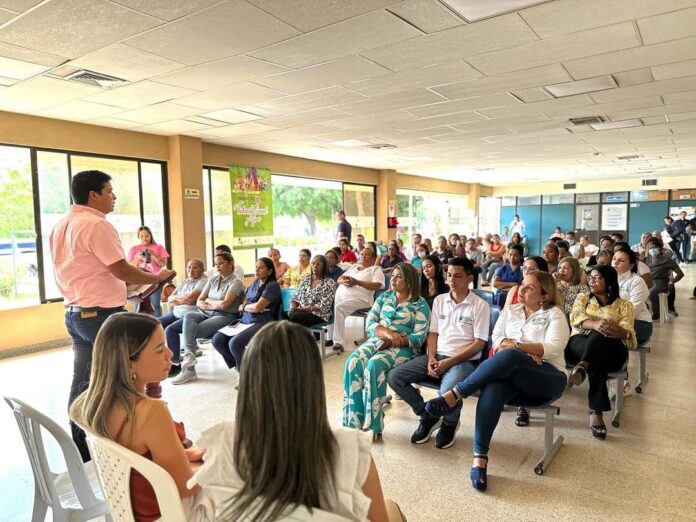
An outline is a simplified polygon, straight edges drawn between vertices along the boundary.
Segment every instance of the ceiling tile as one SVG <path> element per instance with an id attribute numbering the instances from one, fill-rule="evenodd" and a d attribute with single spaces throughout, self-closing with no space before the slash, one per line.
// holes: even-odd
<path id="1" fill-rule="evenodd" d="M 411 107 L 406 110 L 411 113 L 419 117 L 435 117 L 470 110 L 483 109 L 497 107 L 503 107 L 517 105 L 521 105 L 520 101 L 508 93 L 501 93 L 491 95 L 467 98 L 455 101 L 442 101 L 438 103 Z"/>
<path id="2" fill-rule="evenodd" d="M 261 116 L 247 112 L 233 109 L 224 109 L 222 110 L 207 112 L 199 115 L 203 118 L 207 118 L 230 124 L 234 124 L 239 123 L 261 119 Z"/>
<path id="3" fill-rule="evenodd" d="M 15 112 L 26 113 L 54 106 L 61 103 L 93 94 L 100 89 L 88 85 L 47 77 L 39 76 L 3 89 L 0 98 L 0 110 Z"/>
<path id="4" fill-rule="evenodd" d="M 557 0 L 520 11 L 520 15 L 541 38 L 545 38 L 582 31 L 596 27 L 613 24 L 693 6 L 693 0 L 581 0 Z"/>
<path id="5" fill-rule="evenodd" d="M 85 123 L 102 126 L 113 128 L 128 129 L 132 129 L 141 125 L 140 123 L 121 120 L 115 118 L 105 117 L 99 117 L 86 121 Z"/>
<path id="6" fill-rule="evenodd" d="M 512 91 L 511 94 L 512 94 L 521 100 L 526 103 L 531 103 L 553 99 L 553 96 L 546 90 L 540 87 L 534 87 L 534 88 Z"/>
<path id="7" fill-rule="evenodd" d="M 296 94 L 332 86 L 344 84 L 387 74 L 392 72 L 385 68 L 361 57 L 353 55 L 330 62 L 264 78 L 255 80 L 255 83 L 290 94 Z"/>
<path id="8" fill-rule="evenodd" d="M 52 67 L 60 65 L 67 61 L 67 58 L 62 57 L 55 55 L 32 50 L 0 42 L 0 56 L 28 62 L 41 65 Z"/>
<path id="9" fill-rule="evenodd" d="M 687 61 L 664 65 L 656 66 L 652 68 L 652 74 L 656 80 L 660 80 L 674 78 L 689 76 L 696 76 L 696 59 Z"/>
<path id="10" fill-rule="evenodd" d="M 56 106 L 32 112 L 32 114 L 45 117 L 74 121 L 84 121 L 109 115 L 119 112 L 121 109 L 116 107 L 79 100 L 73 100 Z"/>
<path id="11" fill-rule="evenodd" d="M 250 53 L 251 56 L 289 67 L 298 68 L 316 64 L 368 50 L 394 42 L 397 42 L 422 35 L 420 31 L 387 11 L 376 11 L 332 25 Z"/>
<path id="12" fill-rule="evenodd" d="M 434 88 L 432 90 L 449 99 L 458 99 L 504 92 L 526 88 L 543 86 L 548 84 L 559 83 L 572 79 L 564 68 L 560 64 L 547 65 L 547 66 L 471 80 Z"/>
<path id="13" fill-rule="evenodd" d="M 624 87 L 653 81 L 653 79 L 662 79 L 660 78 L 654 78 L 649 68 L 645 68 L 612 74 L 613 76 L 619 86 L 620 87 Z M 692 73 L 696 75 L 696 72 Z"/>
<path id="14" fill-rule="evenodd" d="M 265 134 L 268 138 L 275 139 L 284 140 L 326 134 L 335 131 L 336 129 L 327 125 L 318 124 L 308 124 L 292 128 L 275 130 Z"/>
<path id="15" fill-rule="evenodd" d="M 62 0 L 58 2 L 45 2 L 30 12 L 0 29 L 0 41 L 27 48 L 68 57 L 75 58 L 110 44 L 160 25 L 161 21 L 104 0 Z"/>
<path id="16" fill-rule="evenodd" d="M 0 0 L 0 7 L 12 11 L 16 13 L 22 13 L 38 4 L 44 0 Z"/>
<path id="17" fill-rule="evenodd" d="M 538 39 L 530 29 L 515 13 L 445 30 L 437 33 L 385 46 L 371 51 L 363 52 L 362 55 L 394 71 L 407 70 L 431 65 L 435 62 L 442 63 L 463 58 L 468 55 L 472 55 L 523 44 Z"/>
<path id="18" fill-rule="evenodd" d="M 171 100 L 194 93 L 195 91 L 178 87 L 168 86 L 149 81 L 145 81 L 135 84 L 127 85 L 122 87 L 106 90 L 102 90 L 97 94 L 84 98 L 89 101 L 120 107 L 127 109 L 131 109 Z"/>
<path id="19" fill-rule="evenodd" d="M 609 117 L 614 121 L 637 118 L 649 117 L 663 115 L 670 115 L 670 121 L 676 121 L 671 117 L 674 115 L 696 111 L 696 102 L 687 102 L 683 103 L 665 105 L 661 104 L 656 106 L 643 108 L 630 111 L 617 112 L 613 113 L 609 113 Z"/>
<path id="20" fill-rule="evenodd" d="M 243 55 L 191 67 L 170 74 L 166 74 L 157 78 L 157 82 L 203 91 L 217 87 L 227 85 L 286 71 L 286 68 L 250 57 Z"/>
<path id="21" fill-rule="evenodd" d="M 378 114 L 372 114 L 360 115 L 349 117 L 343 117 L 339 119 L 326 121 L 328 124 L 338 129 L 349 131 L 358 131 L 361 129 L 370 129 L 378 125 L 388 124 L 399 121 L 415 119 L 413 115 L 404 111 L 396 109 L 390 109 L 392 110 L 381 112 Z M 351 135 L 357 138 L 363 137 L 364 134 Z"/>
<path id="22" fill-rule="evenodd" d="M 467 51 L 466 60 L 479 70 L 488 75 L 526 69 L 632 47 L 640 46 L 641 42 L 632 23 L 625 23 L 533 42 L 475 56 Z"/>
<path id="23" fill-rule="evenodd" d="M 348 103 L 367 99 L 366 97 L 338 86 L 318 90 L 286 97 L 281 99 L 265 101 L 256 104 L 262 107 L 273 110 L 279 114 L 288 114 L 302 111 Z"/>
<path id="24" fill-rule="evenodd" d="M 685 78 L 681 78 L 657 81 L 616 89 L 594 93 L 590 96 L 598 103 L 620 100 L 632 99 L 655 95 L 668 94 L 685 91 L 693 90 L 696 83 L 696 77 L 689 77 Z"/>
<path id="25" fill-rule="evenodd" d="M 601 115 L 605 115 L 612 112 L 628 111 L 651 107 L 662 104 L 660 96 L 649 96 L 651 97 L 614 101 L 600 104 L 592 103 L 588 103 L 587 105 L 557 108 L 548 108 L 544 110 L 544 113 L 553 119 L 567 119 L 577 117 Z"/>
<path id="26" fill-rule="evenodd" d="M 211 128 L 206 125 L 182 119 L 170 121 L 143 126 L 138 127 L 134 129 L 138 132 L 143 132 L 164 135 L 168 135 L 187 134 L 193 131 L 199 131 Z"/>
<path id="27" fill-rule="evenodd" d="M 23 80 L 41 73 L 49 69 L 48 67 L 27 62 L 4 57 L 0 56 L 0 76 L 16 80 Z"/>
<path id="28" fill-rule="evenodd" d="M 637 23 L 643 40 L 646 45 L 696 35 L 696 8 L 690 8 L 638 20 Z"/>
<path id="29" fill-rule="evenodd" d="M 466 111 L 458 113 L 450 114 L 429 118 L 423 118 L 415 120 L 403 122 L 399 122 L 393 125 L 393 128 L 402 132 L 409 132 L 440 127 L 450 125 L 464 124 L 470 122 L 475 122 L 484 119 L 480 114 L 472 111 Z"/>
<path id="30" fill-rule="evenodd" d="M 179 63 L 124 44 L 116 44 L 96 51 L 71 61 L 69 65 L 78 68 L 106 74 L 132 82 L 136 82 L 186 67 Z"/>
<path id="31" fill-rule="evenodd" d="M 696 101 L 696 88 L 695 90 L 670 94 L 666 94 L 662 96 L 665 104 L 672 104 L 692 101 Z"/>
<path id="32" fill-rule="evenodd" d="M 0 9 L 0 25 L 1 25 L 7 22 L 16 16 L 17 16 L 17 13 L 16 13 L 2 9 Z"/>
<path id="33" fill-rule="evenodd" d="M 253 104 L 267 100 L 285 96 L 283 94 L 265 87 L 248 82 L 239 83 L 195 94 L 178 99 L 176 103 L 192 107 L 196 107 L 208 111 L 212 111 L 236 107 L 240 105 Z"/>
<path id="34" fill-rule="evenodd" d="M 193 13 L 219 2 L 219 0 L 150 0 L 146 1 L 140 0 L 111 0 L 117 3 L 129 7 L 135 10 L 166 21 L 172 21 L 182 17 Z"/>
<path id="35" fill-rule="evenodd" d="M 215 6 L 130 39 L 126 43 L 133 46 L 188 65 L 193 65 L 229 57 L 278 42 L 299 34 L 296 30 L 265 12 L 243 0 L 229 0 Z"/>
<path id="36" fill-rule="evenodd" d="M 18 83 L 18 80 L 16 80 L 11 78 L 1 77 L 0 75 L 0 85 L 5 86 L 9 86 Z"/>
<path id="37" fill-rule="evenodd" d="M 474 69 L 464 61 L 454 61 L 443 64 L 434 65 L 415 70 L 402 71 L 379 77 L 350 84 L 350 88 L 369 96 L 374 96 L 416 88 L 427 88 L 482 77 L 481 73 Z"/>
<path id="38" fill-rule="evenodd" d="M 274 127 L 256 122 L 245 122 L 239 124 L 213 128 L 208 131 L 206 130 L 196 131 L 200 135 L 210 134 L 212 136 L 221 137 L 225 137 L 249 135 L 276 130 Z"/>
<path id="39" fill-rule="evenodd" d="M 596 56 L 584 58 L 577 60 L 567 61 L 563 64 L 572 76 L 577 79 L 603 75 L 681 61 L 696 58 L 696 38 L 692 37 L 679 40 L 634 48 L 608 53 L 603 53 Z"/>
<path id="40" fill-rule="evenodd" d="M 322 122 L 344 118 L 349 115 L 331 108 L 321 108 L 288 115 L 265 118 L 262 122 L 280 128 L 296 127 L 296 126 Z"/>
<path id="41" fill-rule="evenodd" d="M 122 112 L 112 115 L 112 117 L 129 121 L 138 122 L 142 124 L 153 124 L 186 117 L 198 114 L 200 110 L 195 108 L 187 107 L 168 102 L 160 103 L 128 111 Z"/>
<path id="42" fill-rule="evenodd" d="M 463 19 L 457 16 L 440 2 L 436 0 L 406 0 L 390 7 L 388 10 L 417 27 L 422 31 L 426 33 L 433 33 L 461 25 L 466 23 Z"/>
<path id="43" fill-rule="evenodd" d="M 532 116 L 539 113 L 570 107 L 587 105 L 592 103 L 592 99 L 584 94 L 580 94 L 546 101 L 524 104 L 519 104 L 514 106 L 485 109 L 481 109 L 476 111 L 491 119 L 510 118 Z"/>

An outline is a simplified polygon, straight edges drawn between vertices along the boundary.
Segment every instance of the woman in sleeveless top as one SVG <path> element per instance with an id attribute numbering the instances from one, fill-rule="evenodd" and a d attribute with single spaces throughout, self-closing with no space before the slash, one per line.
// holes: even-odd
<path id="1" fill-rule="evenodd" d="M 145 384 L 166 380 L 171 362 L 171 351 L 166 347 L 164 332 L 159 322 L 153 317 L 135 313 L 122 313 L 111 316 L 101 327 L 95 342 L 89 388 L 76 399 L 70 410 L 71 419 L 96 435 L 108 438 L 161 466 L 172 476 L 180 494 L 188 521 L 212 521 L 213 504 L 199 492 L 201 488 L 188 488 L 186 483 L 201 462 L 204 450 L 196 448 L 184 449 L 183 442 L 185 435 L 183 425 L 174 423 L 165 402 L 145 396 Z M 153 489 L 143 476 L 132 469 L 130 487 L 133 512 L 136 522 L 156 521 L 161 515 Z"/>

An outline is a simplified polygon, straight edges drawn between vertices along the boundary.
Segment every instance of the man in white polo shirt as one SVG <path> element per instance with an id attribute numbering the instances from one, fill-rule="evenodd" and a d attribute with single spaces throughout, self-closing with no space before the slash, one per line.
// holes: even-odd
<path id="1" fill-rule="evenodd" d="M 435 443 L 437 448 L 444 449 L 452 447 L 459 424 L 461 406 L 442 419 L 431 416 L 425 410 L 425 403 L 419 391 L 413 388 L 411 384 L 430 380 L 440 385 L 439 393 L 443 394 L 458 382 L 473 372 L 489 336 L 490 308 L 487 302 L 468 290 L 473 278 L 474 267 L 470 259 L 457 257 L 448 262 L 447 281 L 451 291 L 435 297 L 431 314 L 430 331 L 427 341 L 427 355 L 420 355 L 389 372 L 387 378 L 389 385 L 413 410 L 420 418 L 419 426 L 412 436 L 411 442 L 417 444 L 426 443 L 436 429 L 440 428 Z"/>

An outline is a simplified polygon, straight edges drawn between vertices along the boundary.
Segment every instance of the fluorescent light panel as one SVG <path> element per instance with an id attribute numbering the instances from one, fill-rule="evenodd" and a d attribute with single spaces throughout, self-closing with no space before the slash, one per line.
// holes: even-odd
<path id="1" fill-rule="evenodd" d="M 442 0 L 440 1 L 469 22 L 500 15 L 538 4 L 543 3 L 548 0 Z"/>
<path id="2" fill-rule="evenodd" d="M 598 131 L 601 130 L 606 130 L 623 128 L 636 127 L 642 126 L 642 121 L 639 119 L 631 119 L 629 120 L 625 120 L 613 122 L 607 122 L 596 124 L 591 125 L 591 128 Z"/>
<path id="3" fill-rule="evenodd" d="M 545 86 L 545 89 L 551 93 L 556 98 L 605 90 L 619 87 L 611 75 L 602 76 L 575 81 Z"/>
<path id="4" fill-rule="evenodd" d="M 359 147 L 371 145 L 371 143 L 363 140 L 357 139 L 346 139 L 348 140 L 334 141 L 330 142 L 331 146 L 332 145 L 343 147 Z"/>

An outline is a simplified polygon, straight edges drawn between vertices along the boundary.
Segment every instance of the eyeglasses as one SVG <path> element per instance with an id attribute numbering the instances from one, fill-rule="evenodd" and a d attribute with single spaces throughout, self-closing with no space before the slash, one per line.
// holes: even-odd
<path id="1" fill-rule="evenodd" d="M 538 268 L 530 267 L 523 265 L 520 269 L 524 272 L 534 272 L 539 270 Z"/>
<path id="2" fill-rule="evenodd" d="M 588 281 L 595 282 L 600 281 L 604 279 L 603 276 L 599 275 L 592 275 L 588 277 Z"/>

